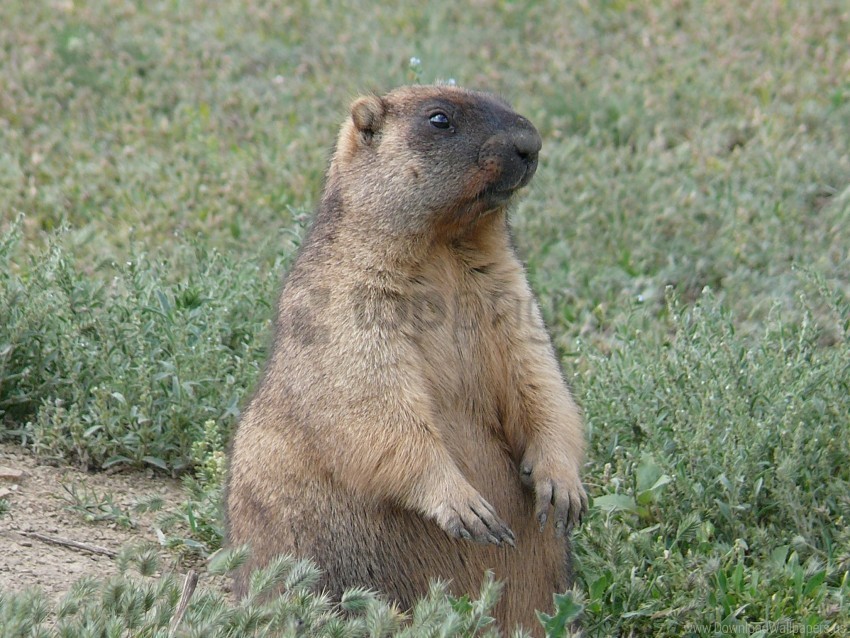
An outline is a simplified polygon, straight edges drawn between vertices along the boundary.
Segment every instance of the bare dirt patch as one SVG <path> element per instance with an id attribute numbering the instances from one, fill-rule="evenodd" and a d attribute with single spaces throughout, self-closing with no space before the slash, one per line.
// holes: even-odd
<path id="1" fill-rule="evenodd" d="M 173 508 L 186 499 L 179 481 L 156 476 L 150 473 L 90 474 L 67 467 L 55 467 L 40 464 L 22 447 L 0 444 L 0 497 L 9 501 L 9 511 L 0 515 L 0 591 L 20 591 L 33 587 L 41 588 L 53 599 L 59 598 L 82 576 L 107 577 L 118 572 L 114 557 L 48 542 L 35 535 L 100 547 L 112 553 L 118 553 L 124 545 L 146 543 L 157 544 L 156 513 L 131 514 L 136 526 L 129 528 L 113 523 L 89 523 L 79 513 L 68 509 L 69 503 L 63 485 L 91 489 L 96 492 L 113 494 L 115 504 L 129 513 L 137 502 L 155 494 L 164 500 L 166 509 Z M 182 572 L 174 556 L 163 550 L 160 564 Z"/>

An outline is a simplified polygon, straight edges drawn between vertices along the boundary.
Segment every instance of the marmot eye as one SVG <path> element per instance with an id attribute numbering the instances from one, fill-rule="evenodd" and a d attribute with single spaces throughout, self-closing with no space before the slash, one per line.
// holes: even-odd
<path id="1" fill-rule="evenodd" d="M 429 120 L 432 125 L 433 126 L 440 129 L 448 129 L 451 125 L 449 119 L 443 112 L 438 112 L 430 116 Z"/>

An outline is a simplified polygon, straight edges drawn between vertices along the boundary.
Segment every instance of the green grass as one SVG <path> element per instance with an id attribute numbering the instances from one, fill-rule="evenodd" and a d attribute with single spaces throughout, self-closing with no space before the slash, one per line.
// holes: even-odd
<path id="1" fill-rule="evenodd" d="M 201 591 L 192 598 L 175 634 L 168 631 L 182 595 L 180 585 L 172 574 L 155 578 L 159 563 L 155 549 L 140 547 L 125 549 L 118 557 L 119 575 L 103 581 L 84 577 L 57 603 L 52 603 L 38 590 L 12 594 L 0 593 L 0 628 L 6 638 L 116 636 L 176 636 L 223 638 L 235 636 L 374 637 L 394 636 L 409 638 L 430 635 L 452 637 L 479 636 L 483 638 L 498 638 L 489 613 L 498 598 L 500 588 L 490 575 L 485 579 L 478 598 L 451 598 L 444 584 L 435 583 L 417 604 L 410 617 L 383 601 L 377 593 L 363 588 L 350 589 L 336 606 L 325 593 L 314 591 L 320 572 L 309 560 L 283 556 L 252 576 L 249 592 L 245 599 L 233 606 L 221 592 Z M 565 624 L 571 622 L 582 606 L 575 595 L 558 596 L 559 613 L 540 619 L 551 635 L 563 635 Z M 245 560 L 245 552 L 234 551 L 220 555 L 210 564 L 210 573 L 224 574 Z M 268 595 L 280 590 L 278 597 Z"/>
<path id="2" fill-rule="evenodd" d="M 207 553 L 221 541 L 216 506 L 221 450 L 264 359 L 274 295 L 317 201 L 329 150 L 351 97 L 410 81 L 442 78 L 501 93 L 537 125 L 545 139 L 538 176 L 512 216 L 516 241 L 587 420 L 590 445 L 585 479 L 595 504 L 575 540 L 578 585 L 584 592 L 583 624 L 588 635 L 779 634 L 783 625 L 834 636 L 850 630 L 850 346 L 850 20 L 843 2 L 731 2 L 423 3 L 395 8 L 328 2 L 90 2 L 0 3 L 0 407 L 3 437 L 23 441 L 43 456 L 98 469 L 122 463 L 187 473 L 190 499 L 177 518 L 183 543 Z"/>

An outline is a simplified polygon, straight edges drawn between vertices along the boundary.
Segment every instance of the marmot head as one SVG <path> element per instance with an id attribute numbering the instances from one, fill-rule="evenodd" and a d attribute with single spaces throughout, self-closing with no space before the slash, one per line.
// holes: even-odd
<path id="1" fill-rule="evenodd" d="M 342 128 L 329 174 L 329 189 L 336 183 L 346 209 L 376 215 L 381 228 L 395 233 L 422 232 L 435 227 L 460 227 L 472 223 L 486 213 L 505 207 L 514 193 L 530 181 L 536 169 L 541 140 L 534 126 L 502 100 L 494 96 L 450 86 L 414 86 L 399 88 L 382 97 L 374 96 L 360 97 L 352 103 L 350 117 Z"/>

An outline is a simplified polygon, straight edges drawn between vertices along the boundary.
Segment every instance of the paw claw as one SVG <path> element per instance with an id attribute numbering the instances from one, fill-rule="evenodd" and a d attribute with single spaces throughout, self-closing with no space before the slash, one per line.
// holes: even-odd
<path id="1" fill-rule="evenodd" d="M 548 517 L 547 513 L 544 511 L 537 514 L 537 520 L 541 531 L 543 531 L 545 527 Z"/>
<path id="2" fill-rule="evenodd" d="M 498 516 L 492 506 L 477 493 L 472 491 L 471 497 L 468 501 L 450 505 L 444 508 L 447 513 L 444 518 L 437 515 L 437 522 L 448 534 L 454 537 L 479 543 L 488 543 L 500 546 L 504 542 L 514 546 L 515 539 L 512 531 Z"/>

